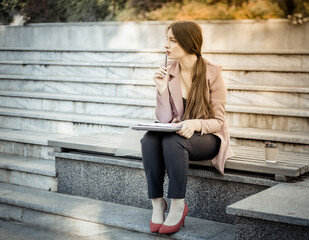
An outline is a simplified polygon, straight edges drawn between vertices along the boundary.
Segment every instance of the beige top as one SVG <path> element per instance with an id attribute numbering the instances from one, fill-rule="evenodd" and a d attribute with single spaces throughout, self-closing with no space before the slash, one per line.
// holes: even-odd
<path id="1" fill-rule="evenodd" d="M 208 133 L 211 133 L 218 136 L 221 140 L 219 152 L 216 157 L 211 160 L 216 169 L 223 175 L 224 173 L 224 167 L 226 159 L 233 157 L 235 155 L 230 146 L 230 137 L 228 129 L 228 124 L 225 118 L 225 107 L 227 90 L 222 75 L 222 67 L 211 63 L 206 60 L 206 78 L 209 92 L 206 93 L 209 100 L 212 105 L 214 113 L 214 118 L 208 119 L 199 119 L 201 123 L 201 135 Z M 168 89 L 164 91 L 161 96 L 157 91 L 156 116 L 160 122 L 166 123 L 170 122 L 175 118 L 179 121 L 181 121 L 184 113 L 184 109 L 181 90 L 180 73 L 180 68 L 178 60 L 168 63 L 171 67 L 168 73 Z"/>

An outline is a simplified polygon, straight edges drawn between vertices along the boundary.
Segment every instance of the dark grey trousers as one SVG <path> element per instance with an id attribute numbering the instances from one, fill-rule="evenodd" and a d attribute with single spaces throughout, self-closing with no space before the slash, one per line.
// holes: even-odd
<path id="1" fill-rule="evenodd" d="M 168 192 L 168 198 L 185 198 L 186 189 L 188 174 L 189 159 L 192 161 L 197 161 L 211 159 L 217 155 L 220 147 L 220 138 L 212 134 L 206 134 L 201 136 L 196 133 L 189 139 L 184 138 L 176 133 L 156 132 L 148 131 L 141 141 L 142 157 L 148 188 L 148 195 L 150 199 L 155 198 L 163 197 L 163 184 L 166 170 L 169 179 Z"/>

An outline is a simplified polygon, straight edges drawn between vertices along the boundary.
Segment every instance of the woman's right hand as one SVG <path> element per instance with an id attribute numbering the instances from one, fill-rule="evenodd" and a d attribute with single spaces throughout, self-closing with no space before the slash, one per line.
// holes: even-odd
<path id="1" fill-rule="evenodd" d="M 167 68 L 163 67 L 159 68 L 154 74 L 153 80 L 154 80 L 158 91 L 161 96 L 167 88 L 168 82 L 167 72 Z"/>

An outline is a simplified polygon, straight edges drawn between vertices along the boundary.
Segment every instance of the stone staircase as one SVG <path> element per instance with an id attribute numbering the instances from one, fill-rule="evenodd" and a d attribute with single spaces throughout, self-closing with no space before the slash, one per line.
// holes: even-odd
<path id="1" fill-rule="evenodd" d="M 159 51 L 111 50 L 102 51 L 21 49 L 23 48 L 7 49 L 1 48 L 0 56 L 0 182 L 29 187 L 28 191 L 38 195 L 40 190 L 57 191 L 57 180 L 53 148 L 48 146 L 47 141 L 63 137 L 102 132 L 110 134 L 121 134 L 130 126 L 137 123 L 154 121 L 155 89 L 152 79 L 153 72 L 159 67 L 164 57 L 164 53 Z M 223 65 L 223 74 L 228 90 L 226 111 L 229 124 L 232 144 L 260 147 L 268 140 L 277 142 L 281 149 L 296 152 L 309 152 L 308 122 L 309 112 L 309 52 L 301 51 L 252 52 L 242 51 L 212 51 L 202 54 L 210 61 Z M 217 239 L 230 239 L 231 231 L 225 237 L 219 238 L 226 230 L 221 230 L 211 235 L 189 235 L 194 239 Z M 17 204 L 25 203 L 19 207 L 28 209 L 32 202 L 21 199 Z M 3 200 L 6 193 L 3 192 L 2 204 L 14 205 L 14 200 Z M 130 228 L 130 223 L 126 223 L 126 228 L 137 231 L 147 231 L 134 227 Z M 56 215 L 54 211 L 33 208 L 37 210 Z M 110 224 L 107 220 L 95 222 L 101 224 Z M 89 221 L 84 216 L 81 221 Z M 214 226 L 218 222 L 209 222 Z M 3 210 L 8 206 L 1 205 Z M 177 234 L 176 239 L 182 239 Z M 64 215 L 59 211 L 57 215 Z M 4 213 L 1 217 L 8 217 Z M 80 219 L 79 214 L 74 217 Z M 69 214 L 64 216 L 73 217 Z M 121 227 L 119 223 L 116 227 Z"/>

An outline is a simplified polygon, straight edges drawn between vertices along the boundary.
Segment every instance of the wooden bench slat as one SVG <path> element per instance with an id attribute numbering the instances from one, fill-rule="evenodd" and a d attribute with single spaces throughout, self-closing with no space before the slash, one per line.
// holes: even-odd
<path id="1" fill-rule="evenodd" d="M 238 159 L 243 161 L 254 162 L 266 163 L 266 161 L 265 160 L 253 157 L 249 158 L 240 156 L 237 156 L 231 159 L 232 160 L 236 160 Z M 278 160 L 277 161 L 278 164 L 282 164 L 294 166 L 307 166 L 307 164 L 306 163 L 296 162 L 289 162 Z"/>
<path id="2" fill-rule="evenodd" d="M 238 170 L 261 173 L 280 175 L 292 177 L 296 177 L 309 171 L 309 154 L 301 153 L 284 152 L 279 150 L 278 155 L 277 163 L 269 163 L 265 162 L 265 152 L 264 148 L 236 146 L 232 146 L 236 156 L 226 161 L 226 169 Z M 106 153 L 111 154 L 115 154 L 119 145 L 123 140 L 123 136 L 118 134 L 112 135 L 105 135 L 101 133 L 92 134 L 81 136 L 74 136 L 50 141 L 50 146 L 57 146 L 62 148 L 66 148 Z M 207 160 L 202 161 L 189 161 L 190 164 L 208 166 L 212 166 L 211 161 Z M 141 158 L 140 149 L 136 149 L 137 153 L 127 154 L 130 156 Z"/>
<path id="3" fill-rule="evenodd" d="M 290 167 L 299 169 L 301 174 L 303 174 L 307 172 L 308 167 L 307 165 L 299 164 L 290 164 L 282 162 L 272 163 L 268 163 L 264 161 L 255 161 L 254 159 L 250 160 L 250 161 L 246 159 L 244 162 L 244 160 L 240 158 L 235 158 L 237 159 L 230 159 L 226 161 L 238 161 L 244 163 L 248 163 L 249 166 L 251 163 L 256 164 L 265 164 L 270 167 L 270 164 L 274 165 L 270 168 L 283 167 Z"/>
<path id="4" fill-rule="evenodd" d="M 301 173 L 300 169 L 295 167 L 280 166 L 276 165 L 275 167 L 265 164 L 261 163 L 248 164 L 250 163 L 240 161 L 232 160 L 227 160 L 226 163 L 225 168 L 228 169 L 235 170 L 239 170 L 253 172 L 271 174 L 282 175 L 292 177 L 296 177 L 300 175 L 301 175 Z M 190 165 L 191 164 L 197 165 L 212 166 L 211 161 L 204 161 L 200 162 L 190 161 Z"/>
<path id="5" fill-rule="evenodd" d="M 305 161 L 301 161 L 303 160 L 301 159 L 290 158 L 282 156 L 278 156 L 277 161 L 282 162 L 297 163 L 301 163 L 307 165 L 309 164 L 309 162 Z M 254 158 L 262 160 L 260 161 L 265 161 L 265 159 L 264 155 L 262 156 L 261 156 L 257 154 L 256 155 L 252 154 L 251 155 L 247 154 L 241 154 L 237 153 L 235 157 L 249 158 L 247 159 Z"/>
<path id="6" fill-rule="evenodd" d="M 305 162 L 309 164 L 309 159 L 303 158 L 303 156 L 300 156 L 286 155 L 282 153 L 280 154 L 278 154 L 278 158 L 277 159 L 293 161 L 294 162 Z M 236 156 L 248 156 L 248 158 L 252 156 L 258 157 L 262 159 L 265 159 L 265 153 L 260 153 L 240 152 L 235 151 Z"/>
<path id="7" fill-rule="evenodd" d="M 245 147 L 240 147 L 232 146 L 232 148 L 235 153 L 239 153 L 243 152 L 248 153 L 253 152 L 263 154 L 265 154 L 265 152 L 264 148 L 260 148 L 248 147 L 248 149 L 244 148 Z M 309 153 L 299 153 L 284 151 L 280 151 L 280 149 L 279 148 L 278 155 L 291 156 L 293 156 L 298 158 L 302 158 L 308 160 L 309 160 Z"/>

